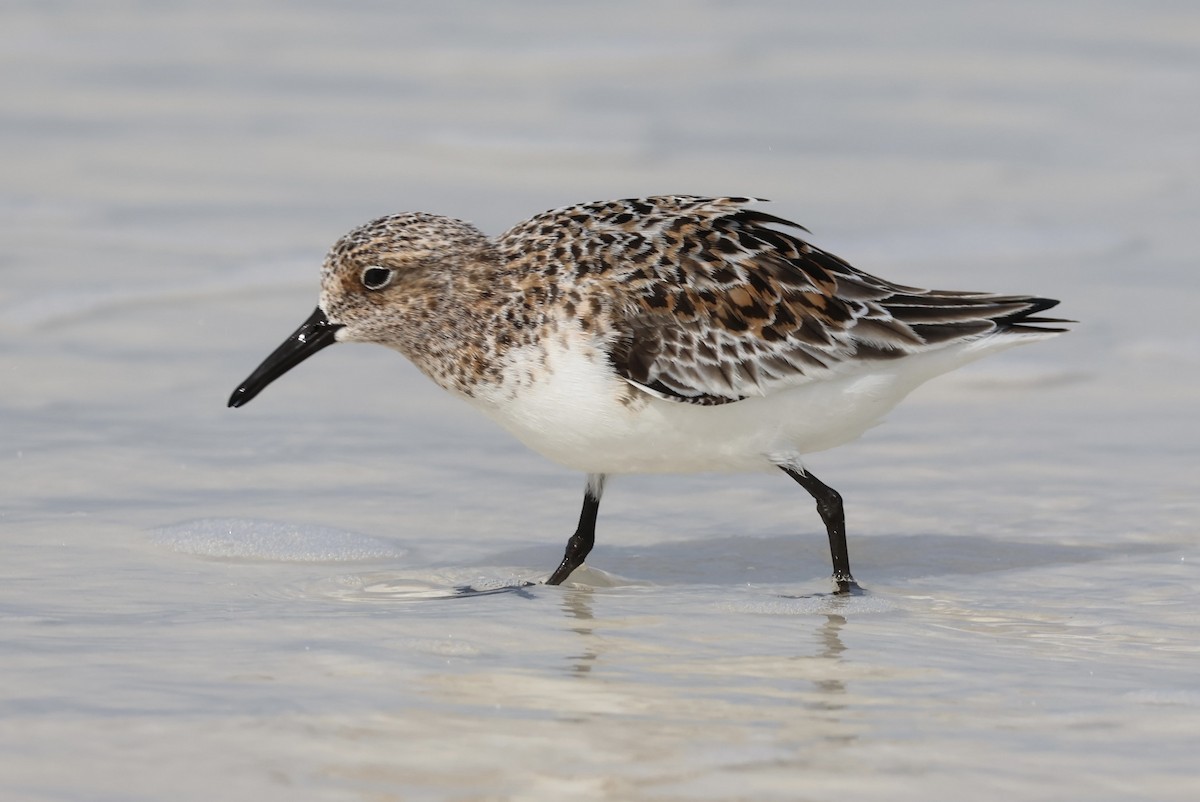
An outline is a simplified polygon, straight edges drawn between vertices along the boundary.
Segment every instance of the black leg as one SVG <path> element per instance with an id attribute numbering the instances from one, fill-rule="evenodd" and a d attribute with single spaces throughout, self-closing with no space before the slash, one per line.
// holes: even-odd
<path id="1" fill-rule="evenodd" d="M 834 489 L 826 485 L 806 470 L 781 465 L 780 468 L 812 495 L 816 502 L 817 509 L 827 529 L 833 566 L 833 579 L 837 585 L 839 593 L 848 593 L 859 587 L 850 572 L 843 503 L 841 495 Z"/>
<path id="2" fill-rule="evenodd" d="M 606 476 L 602 474 L 590 474 L 588 478 L 582 509 L 576 531 L 568 541 L 563 559 L 558 567 L 547 581 L 547 585 L 560 585 L 578 567 L 582 564 L 593 547 L 595 539 L 595 529 L 600 499 L 602 495 Z"/>

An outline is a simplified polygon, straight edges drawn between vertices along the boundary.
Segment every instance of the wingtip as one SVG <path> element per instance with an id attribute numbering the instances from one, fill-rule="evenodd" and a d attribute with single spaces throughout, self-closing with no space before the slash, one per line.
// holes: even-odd
<path id="1" fill-rule="evenodd" d="M 811 230 L 800 224 L 782 217 L 753 209 L 739 209 L 734 219 L 744 223 L 755 223 L 761 225 L 773 225 L 797 229 L 811 235 Z"/>
<path id="2" fill-rule="evenodd" d="M 1035 333 L 1062 333 L 1070 330 L 1064 325 L 1075 324 L 1075 320 L 1039 316 L 1039 313 L 1057 306 L 1060 302 L 1056 299 L 1037 297 L 1022 299 L 1027 304 L 1024 308 L 996 320 L 1004 332 L 1028 334 Z"/>

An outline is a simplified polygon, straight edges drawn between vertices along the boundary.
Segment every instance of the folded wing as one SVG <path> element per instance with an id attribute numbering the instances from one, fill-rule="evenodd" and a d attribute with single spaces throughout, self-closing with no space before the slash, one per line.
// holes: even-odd
<path id="1" fill-rule="evenodd" d="M 891 283 L 858 270 L 800 238 L 794 223 L 742 206 L 748 199 L 675 197 L 626 201 L 653 208 L 654 229 L 613 226 L 603 232 L 605 247 L 599 250 L 620 301 L 613 310 L 618 334 L 611 344 L 611 358 L 617 372 L 631 383 L 663 398 L 699 404 L 723 404 L 772 392 L 857 367 L 864 361 L 892 360 L 986 336 L 1060 332 L 1053 324 L 1065 322 L 1036 316 L 1058 302 L 1038 297 L 927 290 Z"/>

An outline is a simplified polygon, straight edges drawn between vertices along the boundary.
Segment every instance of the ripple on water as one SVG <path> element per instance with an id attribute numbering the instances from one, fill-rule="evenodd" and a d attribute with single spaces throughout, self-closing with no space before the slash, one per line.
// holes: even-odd
<path id="1" fill-rule="evenodd" d="M 309 593 L 348 602 L 386 603 L 459 599 L 504 593 L 527 595 L 540 586 L 522 577 L 517 570 L 493 569 L 486 572 L 462 569 L 455 570 L 412 572 L 377 572 L 336 577 L 315 583 L 308 588 Z"/>

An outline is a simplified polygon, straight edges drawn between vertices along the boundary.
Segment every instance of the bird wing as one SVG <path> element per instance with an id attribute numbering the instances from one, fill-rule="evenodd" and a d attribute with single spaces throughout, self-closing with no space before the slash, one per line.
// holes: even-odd
<path id="1" fill-rule="evenodd" d="M 664 399 L 707 405 L 728 403 L 812 381 L 865 361 L 889 360 L 1001 331 L 1056 331 L 1037 325 L 1062 321 L 1031 316 L 1058 303 L 1049 299 L 981 293 L 933 291 L 900 285 L 869 275 L 800 238 L 797 224 L 744 206 L 751 199 L 669 196 L 621 201 L 576 208 L 575 222 L 586 219 L 588 246 L 576 255 L 578 277 L 609 283 L 613 335 L 608 348 L 614 369 L 628 382 Z"/>

